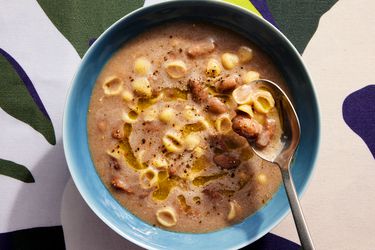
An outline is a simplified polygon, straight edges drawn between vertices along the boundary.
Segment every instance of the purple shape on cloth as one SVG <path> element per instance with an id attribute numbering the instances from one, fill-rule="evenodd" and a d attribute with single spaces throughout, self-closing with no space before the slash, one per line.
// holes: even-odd
<path id="1" fill-rule="evenodd" d="M 26 87 L 34 102 L 35 102 L 39 109 L 47 119 L 51 120 L 39 96 L 33 84 L 28 76 L 21 66 L 18 63 L 12 56 L 2 49 L 0 47 L 0 54 L 10 63 L 21 79 Z"/>
<path id="2" fill-rule="evenodd" d="M 301 246 L 291 241 L 271 233 L 267 233 L 266 235 L 249 245 L 241 249 L 246 250 L 297 250 L 301 248 Z"/>
<path id="3" fill-rule="evenodd" d="M 342 111 L 343 117 L 347 125 L 357 134 L 362 138 L 367 145 L 375 159 L 375 85 L 369 85 L 352 93 L 348 96 L 345 99 L 342 106 Z"/>
<path id="4" fill-rule="evenodd" d="M 96 38 L 93 38 L 89 39 L 88 43 L 89 47 L 98 39 Z"/>
<path id="5" fill-rule="evenodd" d="M 266 0 L 249 0 L 261 14 L 263 17 L 265 19 L 278 28 L 276 23 L 268 7 Z"/>

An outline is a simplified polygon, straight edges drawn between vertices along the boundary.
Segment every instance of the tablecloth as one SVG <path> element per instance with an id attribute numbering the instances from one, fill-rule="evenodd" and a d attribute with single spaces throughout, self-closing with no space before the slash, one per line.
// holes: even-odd
<path id="1" fill-rule="evenodd" d="M 134 9 L 159 2 L 146 0 L 94 0 L 90 1 L 78 0 L 53 1 L 47 0 L 0 0 L 0 249 L 135 249 L 139 248 L 115 233 L 94 215 L 80 196 L 70 177 L 64 157 L 62 143 L 62 118 L 66 95 L 72 78 L 85 52 L 93 41 L 112 23 Z M 375 78 L 374 70 L 375 60 L 375 1 L 367 0 L 229 0 L 262 16 L 282 31 L 294 44 L 301 54 L 311 74 L 317 94 L 321 115 L 321 141 L 316 168 L 307 191 L 302 198 L 302 205 L 317 249 L 375 249 L 375 213 L 373 208 L 375 204 Z M 272 231 L 246 249 L 298 249 L 300 243 L 290 214 Z"/>

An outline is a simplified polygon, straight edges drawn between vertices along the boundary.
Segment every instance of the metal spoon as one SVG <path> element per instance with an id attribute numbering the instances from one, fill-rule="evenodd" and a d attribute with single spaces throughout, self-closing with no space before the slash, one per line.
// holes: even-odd
<path id="1" fill-rule="evenodd" d="M 303 214 L 298 198 L 292 178 L 290 164 L 300 140 L 300 124 L 295 110 L 291 102 L 283 90 L 276 84 L 271 81 L 262 79 L 251 82 L 255 87 L 269 90 L 270 91 L 275 100 L 275 104 L 278 109 L 283 132 L 281 136 L 281 140 L 283 144 L 283 147 L 279 154 L 271 156 L 265 154 L 261 149 L 257 148 L 253 141 L 248 141 L 255 153 L 263 159 L 279 166 L 293 216 L 301 244 L 303 249 L 307 250 L 311 250 L 315 249 L 306 223 Z"/>

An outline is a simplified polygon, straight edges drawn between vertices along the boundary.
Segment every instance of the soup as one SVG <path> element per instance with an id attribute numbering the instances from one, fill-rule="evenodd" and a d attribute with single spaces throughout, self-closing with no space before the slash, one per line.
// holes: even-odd
<path id="1" fill-rule="evenodd" d="M 254 88 L 251 82 L 261 77 L 282 84 L 283 80 L 280 73 L 267 55 L 257 46 L 231 31 L 205 23 L 175 22 L 150 29 L 128 42 L 112 56 L 98 77 L 92 95 L 88 112 L 88 137 L 92 160 L 102 181 L 119 203 L 139 218 L 152 225 L 174 231 L 199 233 L 213 231 L 243 220 L 263 206 L 279 188 L 281 177 L 278 168 L 254 155 L 244 136 L 254 141 L 258 147 L 271 152 L 277 152 L 281 147 L 280 136 L 282 132 L 278 115 L 272 95 L 267 90 Z"/>

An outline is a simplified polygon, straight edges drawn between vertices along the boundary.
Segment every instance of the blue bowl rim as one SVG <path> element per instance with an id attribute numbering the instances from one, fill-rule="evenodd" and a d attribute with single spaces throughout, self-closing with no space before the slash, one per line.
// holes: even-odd
<path id="1" fill-rule="evenodd" d="M 321 132 L 320 131 L 321 124 L 318 101 L 314 85 L 301 56 L 297 50 L 284 34 L 264 18 L 243 7 L 230 3 L 222 1 L 216 1 L 208 0 L 204 1 L 200 0 L 169 0 L 164 2 L 153 4 L 148 6 L 144 6 L 131 12 L 118 20 L 105 30 L 96 40 L 85 53 L 77 70 L 72 80 L 67 94 L 65 107 L 63 117 L 63 142 L 64 152 L 67 164 L 73 180 L 80 194 L 92 211 L 106 224 L 113 230 L 126 239 L 149 250 L 151 246 L 146 243 L 136 240 L 130 237 L 111 223 L 106 217 L 101 214 L 100 210 L 90 203 L 86 193 L 85 193 L 82 185 L 77 178 L 70 155 L 69 146 L 67 136 L 69 132 L 67 129 L 69 105 L 71 102 L 72 91 L 75 84 L 78 73 L 80 72 L 86 63 L 87 59 L 94 49 L 96 43 L 104 37 L 116 26 L 133 15 L 141 13 L 146 10 L 156 7 L 177 3 L 183 4 L 184 3 L 207 3 L 219 5 L 226 8 L 235 10 L 251 16 L 264 24 L 288 46 L 289 46 L 297 58 L 312 90 L 312 94 L 315 101 L 316 111 L 315 117 L 317 118 L 317 130 L 316 147 L 311 165 L 312 167 L 307 176 L 306 180 L 302 185 L 297 195 L 301 197 L 305 192 L 310 182 L 316 167 L 316 160 L 319 152 Z M 257 236 L 247 241 L 238 243 L 239 244 L 233 246 L 232 249 L 239 249 L 257 240 L 269 232 L 281 222 L 290 211 L 289 207 L 279 218 L 269 225 L 263 230 L 257 233 Z"/>

